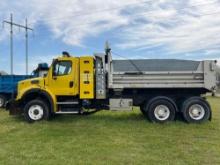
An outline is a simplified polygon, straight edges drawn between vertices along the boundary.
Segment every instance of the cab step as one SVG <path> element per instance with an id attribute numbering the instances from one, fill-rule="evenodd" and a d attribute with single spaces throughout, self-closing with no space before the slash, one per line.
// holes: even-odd
<path id="1" fill-rule="evenodd" d="M 82 114 L 78 111 L 71 111 L 67 112 L 63 111 L 60 111 L 55 113 L 56 114 Z"/>
<path id="2" fill-rule="evenodd" d="M 75 102 L 57 102 L 57 105 L 76 105 L 80 103 L 77 101 L 73 101 Z"/>
<path id="3" fill-rule="evenodd" d="M 74 107 L 60 107 L 58 112 L 55 113 L 58 114 L 80 114 L 84 112 L 80 109 L 82 108 Z"/>

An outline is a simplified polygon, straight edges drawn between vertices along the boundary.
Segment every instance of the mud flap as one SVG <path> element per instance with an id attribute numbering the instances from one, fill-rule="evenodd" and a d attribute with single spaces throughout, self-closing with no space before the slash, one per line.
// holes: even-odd
<path id="1" fill-rule="evenodd" d="M 18 101 L 12 100 L 11 100 L 7 102 L 6 105 L 6 110 L 9 110 L 9 115 L 21 115 L 23 113 Z"/>

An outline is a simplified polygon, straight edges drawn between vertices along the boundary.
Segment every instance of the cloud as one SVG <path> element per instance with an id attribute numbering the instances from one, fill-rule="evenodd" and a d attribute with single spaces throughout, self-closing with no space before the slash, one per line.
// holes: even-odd
<path id="1" fill-rule="evenodd" d="M 27 0 L 16 1 L 9 3 L 5 0 L 0 2 L 5 5 L 0 6 L 2 13 L 2 17 L 7 18 L 10 12 L 15 13 L 17 22 L 24 22 L 23 19 L 27 16 L 31 22 L 31 26 L 36 27 L 34 26 L 42 25 L 46 26 L 54 35 L 56 38 L 60 38 L 64 43 L 71 45 L 76 45 L 80 46 L 83 40 L 88 37 L 95 36 L 101 33 L 115 28 L 122 25 L 126 25 L 128 22 L 128 18 L 120 14 L 120 10 L 116 10 L 106 11 L 109 9 L 129 4 L 129 1 L 123 0 L 119 2 L 115 0 L 106 0 L 104 4 L 102 0 L 93 0 L 95 1 L 86 0 L 82 1 L 78 0 L 32 0 L 31 2 Z M 46 30 L 41 27 L 37 30 L 41 31 Z"/>
<path id="2" fill-rule="evenodd" d="M 173 0 L 138 1 L 132 0 L 107 0 L 104 2 L 101 0 L 53 0 L 27 0 L 13 1 L 1 0 L 0 4 L 1 18 L 7 19 L 10 12 L 14 13 L 17 22 L 24 22 L 24 18 L 28 17 L 31 21 L 29 25 L 35 27 L 39 36 L 45 29 L 51 31 L 55 39 L 58 39 L 69 45 L 78 46 L 83 46 L 86 39 L 93 37 L 97 37 L 106 32 L 113 31 L 113 34 L 118 41 L 117 47 L 121 49 L 135 49 L 139 51 L 155 48 L 160 48 L 165 52 L 173 54 L 178 53 L 184 53 L 210 49 L 220 44 L 220 16 L 213 14 L 220 11 L 220 4 L 218 0 L 208 2 L 205 0 L 189 0 L 185 1 Z M 6 35 L 0 34 L 0 40 L 4 40 Z"/>
<path id="3" fill-rule="evenodd" d="M 145 15 L 141 16 L 142 20 L 146 21 L 138 22 L 125 28 L 125 33 L 121 33 L 122 42 L 118 46 L 119 48 L 126 49 L 130 48 L 135 49 L 148 49 L 153 46 L 163 46 L 171 53 L 184 53 L 193 51 L 197 51 L 206 50 L 219 45 L 220 44 L 220 40 L 219 36 L 220 32 L 220 17 L 211 14 L 218 11 L 219 12 L 220 3 L 218 1 L 214 1 L 210 2 L 204 1 L 191 0 L 181 6 L 177 5 L 176 1 L 171 1 L 165 0 L 163 1 L 155 2 L 153 9 L 153 12 L 149 15 Z M 138 18 L 134 18 L 134 21 Z"/>

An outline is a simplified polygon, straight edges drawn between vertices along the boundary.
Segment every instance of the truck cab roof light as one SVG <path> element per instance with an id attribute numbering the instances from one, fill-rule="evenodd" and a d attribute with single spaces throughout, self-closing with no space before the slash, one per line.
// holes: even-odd
<path id="1" fill-rule="evenodd" d="M 68 52 L 64 51 L 65 52 L 62 52 L 63 57 L 70 57 L 70 54 Z"/>

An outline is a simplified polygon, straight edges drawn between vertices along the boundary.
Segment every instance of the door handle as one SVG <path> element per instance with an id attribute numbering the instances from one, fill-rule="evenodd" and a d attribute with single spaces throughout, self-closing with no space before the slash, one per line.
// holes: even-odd
<path id="1" fill-rule="evenodd" d="M 72 88 L 74 84 L 74 82 L 72 81 L 69 82 L 69 87 Z"/>

